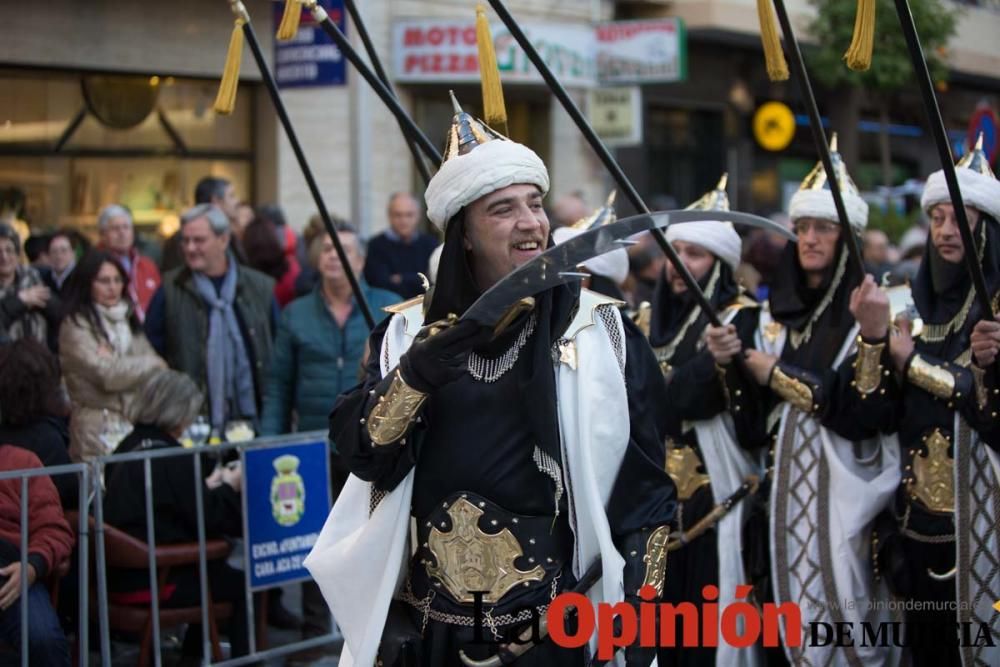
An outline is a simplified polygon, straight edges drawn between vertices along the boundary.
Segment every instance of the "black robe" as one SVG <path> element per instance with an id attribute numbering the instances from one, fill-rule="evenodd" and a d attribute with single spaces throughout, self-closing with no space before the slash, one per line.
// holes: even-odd
<path id="1" fill-rule="evenodd" d="M 763 445 L 762 422 L 752 417 L 759 411 L 760 389 L 749 377 L 729 363 L 722 377 L 710 352 L 700 344 L 708 319 L 704 312 L 689 320 L 697 304 L 689 293 L 674 294 L 663 272 L 654 292 L 650 325 L 650 341 L 667 381 L 666 401 L 661 408 L 666 423 L 667 447 L 691 447 L 700 462 L 698 474 L 707 474 L 701 447 L 691 422 L 711 419 L 726 411 L 733 419 L 737 441 L 748 450 Z M 719 584 L 717 532 L 715 526 L 670 555 L 663 600 L 676 605 L 682 602 L 701 603 L 703 586 Z M 760 308 L 746 296 L 742 297 L 729 266 L 717 259 L 699 284 L 720 317 L 727 307 L 740 307 L 732 320 L 744 348 L 753 348 Z M 672 531 L 688 531 L 715 507 L 710 482 L 699 486 L 686 500 L 680 500 Z M 658 651 L 658 666 L 715 666 L 715 649 L 710 647 L 664 648 Z"/>
<path id="2" fill-rule="evenodd" d="M 379 367 L 381 344 L 390 320 L 383 321 L 371 334 L 369 360 L 362 383 L 339 397 L 330 418 L 330 435 L 351 472 L 380 490 L 392 490 L 416 467 L 411 513 L 418 519 L 456 491 L 468 491 L 487 498 L 510 512 L 534 516 L 554 515 L 556 497 L 554 480 L 540 472 L 532 457 L 536 447 L 559 463 L 561 455 L 552 349 L 572 320 L 579 301 L 578 289 L 562 286 L 536 296 L 537 327 L 521 351 L 515 365 L 496 383 L 482 384 L 467 375 L 429 396 L 405 442 L 373 447 L 364 420 L 388 386 Z M 663 425 L 655 408 L 664 401 L 665 388 L 648 344 L 632 323 L 626 320 L 624 345 L 626 357 L 625 375 L 630 419 L 630 438 L 606 509 L 612 535 L 621 553 L 626 543 L 645 530 L 670 523 L 675 510 L 675 489 L 663 469 Z M 435 321 L 450 312 L 463 312 L 478 294 L 459 241 L 460 221 L 451 221 L 438 275 L 438 291 L 430 296 L 425 321 Z M 481 658 L 491 654 L 491 647 L 471 643 L 473 629 L 431 620 L 424 627 L 422 665 L 458 664 L 459 647 L 472 657 Z M 558 650 L 548 641 L 518 661 L 517 665 L 583 664 L 583 652 Z M 508 348 L 528 317 L 525 313 L 497 340 L 477 352 L 490 359 Z M 517 598 L 517 608 L 547 604 L 552 594 L 548 589 Z M 573 585 L 569 557 L 556 586 L 561 591 Z M 410 565 L 411 584 L 420 587 L 420 577 L 419 552 Z M 564 493 L 558 521 L 571 521 Z M 444 596 L 436 596 L 437 610 L 449 612 Z M 409 606 L 419 629 L 424 620 Z M 511 611 L 498 605 L 497 614 Z"/>
<path id="3" fill-rule="evenodd" d="M 911 651 L 915 665 L 959 664 L 955 630 L 956 615 L 954 609 L 936 608 L 932 605 L 956 601 L 956 579 L 936 580 L 927 573 L 947 574 L 956 564 L 954 513 L 930 509 L 911 492 L 911 485 L 919 483 L 916 471 L 929 450 L 926 440 L 937 432 L 949 439 L 948 459 L 954 461 L 953 435 L 955 412 L 980 435 L 980 443 L 997 449 L 1000 444 L 1000 420 L 992 416 L 1000 407 L 992 390 L 985 410 L 978 406 L 970 365 L 970 336 L 981 312 L 975 301 L 965 309 L 973 285 L 964 264 L 946 264 L 928 238 L 921 265 L 911 291 L 926 329 L 914 340 L 914 354 L 930 364 L 946 369 L 955 379 L 956 387 L 964 388 L 960 395 L 947 400 L 936 396 L 895 373 L 886 377 L 880 388 L 869 397 L 877 417 L 868 421 L 886 433 L 898 433 L 901 453 L 902 479 L 892 511 L 881 514 L 877 523 L 879 566 L 896 596 L 925 603 L 928 609 L 907 609 L 905 618 L 911 637 L 920 637 L 919 648 Z M 982 249 L 982 264 L 988 287 L 994 295 L 1000 287 L 1000 232 L 995 221 L 984 217 L 974 233 Z M 986 375 L 988 387 L 995 386 L 995 366 Z M 939 327 L 954 322 L 943 337 Z"/>

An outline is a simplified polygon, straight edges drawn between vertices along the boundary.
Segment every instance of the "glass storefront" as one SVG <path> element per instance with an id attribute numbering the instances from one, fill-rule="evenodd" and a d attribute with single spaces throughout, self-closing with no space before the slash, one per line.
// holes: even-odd
<path id="1" fill-rule="evenodd" d="M 253 118 L 253 87 L 241 86 L 234 114 L 220 117 L 212 109 L 218 83 L 214 80 L 151 76 L 115 75 L 0 69 L 0 194 L 4 217 L 19 216 L 36 231 L 71 226 L 92 237 L 96 232 L 96 215 L 103 206 L 116 201 L 132 209 L 139 231 L 169 235 L 177 221 L 177 213 L 193 203 L 194 184 L 207 174 L 231 179 L 241 197 L 251 200 L 254 180 Z"/>

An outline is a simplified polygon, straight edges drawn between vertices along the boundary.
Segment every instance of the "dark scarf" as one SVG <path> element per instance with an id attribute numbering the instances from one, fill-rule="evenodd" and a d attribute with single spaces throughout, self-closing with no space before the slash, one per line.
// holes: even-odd
<path id="1" fill-rule="evenodd" d="M 796 243 L 787 243 L 780 256 L 769 298 L 770 311 L 773 318 L 788 329 L 788 337 L 781 355 L 782 360 L 804 369 L 813 370 L 831 368 L 855 322 L 848 308 L 851 291 L 861 282 L 862 274 L 847 255 L 846 242 L 842 238 L 838 241 L 832 265 L 826 269 L 820 287 L 808 288 L 806 276 L 798 260 Z M 811 326 L 809 338 L 796 347 L 792 343 L 793 331 L 802 334 L 832 289 L 832 298 Z M 842 275 L 838 276 L 838 269 L 846 257 L 846 263 Z"/>
<path id="2" fill-rule="evenodd" d="M 952 321 L 965 307 L 972 289 L 972 281 L 964 262 L 952 263 L 943 259 L 928 235 L 922 262 L 912 285 L 913 300 L 925 325 L 925 333 L 921 335 L 920 350 L 942 359 L 953 360 L 968 348 L 970 332 L 980 317 L 980 310 L 974 296 L 963 323 L 959 322 L 958 331 L 950 331 L 942 339 L 927 330 L 927 326 L 946 325 Z M 994 219 L 984 214 L 973 233 L 981 255 L 981 262 L 988 289 L 992 295 L 1000 285 L 1000 229 Z"/>
<path id="3" fill-rule="evenodd" d="M 521 355 L 530 355 L 530 363 L 518 363 L 522 415 L 537 440 L 538 446 L 557 461 L 561 460 L 557 407 L 555 400 L 555 377 L 550 350 L 566 329 L 575 314 L 579 299 L 579 283 L 552 288 L 535 296 L 536 329 Z M 429 293 L 425 319 L 428 323 L 444 318 L 451 312 L 461 316 L 481 294 L 475 282 L 468 255 L 463 245 L 464 229 L 464 212 L 460 212 L 448 224 L 438 270 L 436 283 Z M 490 358 L 499 355 L 513 343 L 530 313 L 524 313 L 498 337 L 476 352 Z"/>
<path id="4" fill-rule="evenodd" d="M 649 340 L 652 347 L 660 347 L 670 344 L 687 321 L 693 309 L 698 307 L 696 299 L 689 290 L 679 294 L 674 293 L 667 278 L 667 273 L 665 268 L 660 274 L 653 296 Z M 727 264 L 716 258 L 712 266 L 697 283 L 704 293 L 717 269 L 718 277 L 713 288 L 707 296 L 710 303 L 717 313 L 730 304 L 739 294 L 739 287 L 730 268 Z M 675 365 L 691 358 L 697 352 L 697 343 L 708 321 L 707 316 L 701 311 L 693 324 L 689 327 L 668 361 Z"/>

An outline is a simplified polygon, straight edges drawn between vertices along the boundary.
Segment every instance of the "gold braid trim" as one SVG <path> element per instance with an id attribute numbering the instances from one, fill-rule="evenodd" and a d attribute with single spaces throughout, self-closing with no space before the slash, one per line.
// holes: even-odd
<path id="1" fill-rule="evenodd" d="M 387 445 L 400 439 L 406 432 L 415 416 L 426 399 L 428 395 L 414 389 L 405 383 L 397 369 L 388 391 L 382 396 L 370 412 L 367 424 L 370 438 L 374 445 Z"/>
<path id="2" fill-rule="evenodd" d="M 860 395 L 864 397 L 874 392 L 880 385 L 882 374 L 881 358 L 886 345 L 884 342 L 871 344 L 864 341 L 860 335 L 857 337 L 858 351 L 854 366 L 855 374 L 855 386 Z"/>
<path id="3" fill-rule="evenodd" d="M 663 593 L 667 562 L 669 530 L 669 526 L 660 526 L 654 529 L 647 540 L 645 555 L 643 559 L 646 569 L 642 586 L 650 585 L 654 587 L 657 593 L 657 597 L 661 597 Z"/>
<path id="4" fill-rule="evenodd" d="M 944 368 L 931 364 L 915 354 L 912 359 L 907 370 L 907 379 L 916 386 L 941 399 L 951 399 L 955 389 L 955 378 L 951 372 Z"/>

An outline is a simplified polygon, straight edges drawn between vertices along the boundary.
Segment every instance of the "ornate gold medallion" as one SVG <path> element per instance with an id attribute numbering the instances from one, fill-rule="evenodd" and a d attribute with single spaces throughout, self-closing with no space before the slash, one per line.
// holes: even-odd
<path id="1" fill-rule="evenodd" d="M 913 469 L 915 480 L 910 489 L 911 495 L 931 511 L 945 513 L 954 513 L 954 463 L 952 457 L 948 455 L 949 439 L 936 429 L 924 440 L 927 450 L 926 455 L 917 455 L 913 461 Z"/>
<path id="2" fill-rule="evenodd" d="M 487 591 L 483 597 L 484 603 L 495 604 L 510 590 L 521 583 L 544 580 L 545 570 L 539 565 L 528 571 L 522 571 L 516 568 L 514 561 L 524 555 L 521 546 L 513 534 L 506 527 L 495 534 L 489 534 L 478 528 L 478 520 L 485 513 L 465 498 L 459 498 L 447 511 L 452 521 L 452 530 L 446 533 L 432 527 L 427 546 L 437 562 L 427 566 L 428 574 L 440 580 L 455 599 L 463 603 L 474 603 L 473 591 Z"/>
<path id="3" fill-rule="evenodd" d="M 667 455 L 665 469 L 677 488 L 678 498 L 683 501 L 689 499 L 697 489 L 710 483 L 709 475 L 698 472 L 701 462 L 697 454 L 691 446 L 676 447 L 668 443 Z"/>

